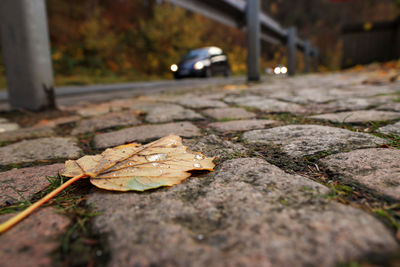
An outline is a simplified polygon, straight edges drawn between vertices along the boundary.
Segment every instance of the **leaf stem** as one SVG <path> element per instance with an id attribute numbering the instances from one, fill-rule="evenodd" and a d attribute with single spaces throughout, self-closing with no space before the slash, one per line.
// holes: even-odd
<path id="1" fill-rule="evenodd" d="M 51 192 L 35 203 L 33 204 L 23 211 L 5 222 L 0 224 L 0 234 L 4 233 L 6 231 L 22 220 L 46 202 L 55 196 L 70 185 L 76 181 L 87 176 L 86 174 L 81 174 L 70 179 Z"/>

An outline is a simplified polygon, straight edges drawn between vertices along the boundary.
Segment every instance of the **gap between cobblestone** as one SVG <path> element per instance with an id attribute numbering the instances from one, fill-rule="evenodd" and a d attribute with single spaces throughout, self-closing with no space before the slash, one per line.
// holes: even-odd
<path id="1" fill-rule="evenodd" d="M 375 191 L 368 188 L 356 182 L 343 181 L 340 176 L 330 172 L 320 165 L 320 159 L 333 154 L 352 151 L 352 150 L 336 152 L 325 151 L 309 156 L 298 158 L 292 158 L 287 155 L 280 149 L 278 145 L 264 145 L 260 146 L 253 144 L 243 144 L 249 150 L 250 157 L 262 158 L 271 164 L 276 166 L 288 173 L 300 175 L 306 177 L 327 187 L 332 191 L 324 197 L 337 201 L 343 204 L 352 206 L 356 208 L 361 209 L 382 221 L 387 227 L 391 229 L 394 235 L 400 230 L 400 223 L 395 217 L 400 210 L 400 206 L 396 200 L 383 196 Z"/>
<path id="2" fill-rule="evenodd" d="M 393 207 L 393 200 L 382 197 L 373 190 L 369 190 L 357 183 L 343 182 L 339 176 L 329 172 L 318 163 L 320 159 L 333 153 L 329 151 L 324 151 L 311 156 L 294 159 L 284 154 L 278 146 L 271 145 L 259 147 L 241 142 L 242 133 L 219 133 L 207 127 L 208 123 L 219 120 L 207 118 L 203 121 L 193 121 L 192 123 L 201 129 L 202 134 L 215 134 L 227 140 L 244 145 L 247 151 L 242 153 L 232 153 L 223 159 L 217 159 L 217 163 L 221 163 L 226 160 L 244 157 L 254 157 L 261 158 L 291 174 L 299 174 L 328 187 L 332 190 L 326 197 L 341 203 L 361 209 L 381 220 L 394 233 L 399 227 L 398 222 L 393 214 L 400 211 L 400 207 Z M 97 233 L 92 224 L 92 218 L 91 209 L 86 202 L 86 197 L 91 188 L 87 181 L 81 181 L 46 205 L 58 207 L 60 212 L 68 216 L 71 221 L 70 228 L 63 236 L 58 237 L 61 246 L 53 255 L 54 264 L 62 262 L 75 266 L 93 264 L 97 266 L 105 266 L 110 257 L 106 235 Z M 400 136 L 388 135 L 376 132 L 379 127 L 396 122 L 396 120 L 381 122 L 353 124 L 327 122 L 309 119 L 303 116 L 286 113 L 267 114 L 254 108 L 240 107 L 254 113 L 257 119 L 265 119 L 276 120 L 284 125 L 293 124 L 313 124 L 346 129 L 356 132 L 367 132 L 373 135 L 386 139 L 389 147 L 400 148 Z M 79 140 L 78 144 L 86 156 L 96 154 L 104 150 L 95 148 L 93 144 L 94 133 L 78 135 Z M 44 162 L 37 162 L 0 166 L 0 171 L 31 166 L 39 166 L 59 162 L 64 162 L 64 159 L 55 159 Z M 179 193 L 183 201 L 194 201 L 206 193 L 201 191 L 195 192 L 188 190 Z M 55 127 L 56 134 L 62 136 L 68 135 L 76 124 L 71 124 Z M 372 255 L 367 263 L 378 263 L 387 262 L 386 255 Z M 15 209 L 8 207 L 8 211 L 15 211 L 20 210 L 30 202 L 15 203 Z M 56 185 L 52 185 L 46 190 L 35 195 L 29 201 L 34 202 Z M 95 132 L 104 133 L 127 128 L 130 126 L 114 127 Z M 22 115 L 18 113 L 8 113 L 5 117 L 14 119 Z M 209 179 L 199 179 L 204 187 L 213 181 Z M 390 255 L 389 259 L 400 260 L 400 251 L 398 254 Z M 32 123 L 20 121 L 21 125 L 26 126 Z M 351 262 L 339 266 L 353 266 Z M 202 137 L 187 139 L 195 141 Z M 199 173 L 195 177 L 201 178 L 203 174 Z M 157 191 L 169 190 L 167 188 L 162 188 Z M 191 109 L 201 113 L 201 109 Z M 151 194 L 151 191 L 138 194 Z M 1 143 L 2 146 L 13 142 Z M 72 115 L 65 112 L 61 114 Z M 237 105 L 229 105 L 233 108 Z M 6 211 L 2 208 L 0 212 Z M 50 117 L 55 115 L 50 113 Z"/>

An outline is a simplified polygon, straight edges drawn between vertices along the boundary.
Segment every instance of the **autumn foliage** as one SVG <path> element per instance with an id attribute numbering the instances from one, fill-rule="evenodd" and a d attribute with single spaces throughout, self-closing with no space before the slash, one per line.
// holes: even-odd
<path id="1" fill-rule="evenodd" d="M 245 33 L 240 30 L 228 27 L 199 15 L 159 0 L 47 0 L 53 64 L 56 76 L 56 85 L 80 83 L 102 83 L 165 78 L 172 78 L 169 69 L 170 64 L 175 62 L 190 49 L 211 45 L 220 46 L 229 56 L 233 74 L 245 74 L 246 67 Z M 264 11 L 285 27 L 295 25 L 301 38 L 310 39 L 313 45 L 319 48 L 321 58 L 320 70 L 332 70 L 340 67 L 342 50 L 340 35 L 341 27 L 349 23 L 354 23 L 392 20 L 399 15 L 400 0 L 358 0 L 342 2 L 334 2 L 330 0 L 270 0 L 260 2 Z M 286 47 L 262 43 L 262 68 L 286 63 Z M 304 62 L 302 53 L 298 52 L 297 68 L 302 71 Z M 0 57 L 0 88 L 4 86 L 4 66 L 2 66 Z"/>
<path id="2" fill-rule="evenodd" d="M 244 72 L 246 56 L 244 47 L 245 41 L 245 36 L 240 30 L 227 27 L 185 10 L 166 3 L 158 4 L 153 1 L 115 0 L 96 1 L 92 0 L 81 1 L 75 0 L 48 0 L 49 23 L 52 46 L 52 58 L 56 74 L 67 74 L 86 73 L 92 75 L 124 75 L 134 79 L 138 77 L 169 77 L 169 66 L 174 63 L 185 53 L 191 49 L 209 45 L 217 45 L 224 49 L 229 55 L 234 72 Z"/>

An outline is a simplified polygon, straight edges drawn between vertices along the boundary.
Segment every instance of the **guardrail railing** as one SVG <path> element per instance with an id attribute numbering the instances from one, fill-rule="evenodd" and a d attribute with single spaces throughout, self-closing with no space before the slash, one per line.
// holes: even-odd
<path id="1" fill-rule="evenodd" d="M 51 61 L 45 0 L 0 0 L 0 21 L 3 56 L 7 79 L 9 102 L 12 108 L 19 108 L 37 110 L 55 105 L 54 100 L 54 92 L 53 73 Z M 305 52 L 305 72 L 309 71 L 310 65 L 310 56 L 318 57 L 318 50 L 310 45 L 310 41 L 303 41 L 296 36 L 296 29 L 292 27 L 286 29 L 267 15 L 260 11 L 260 0 L 166 0 L 171 3 L 213 19 L 229 26 L 245 29 L 247 33 L 247 43 L 248 57 L 247 61 L 248 75 L 248 80 L 252 81 L 260 78 L 259 70 L 260 46 L 261 40 L 269 43 L 286 45 L 288 52 L 288 71 L 289 75 L 295 74 L 296 58 L 296 48 Z"/>
<path id="2" fill-rule="evenodd" d="M 318 58 L 318 48 L 311 46 L 310 42 L 306 40 L 302 40 L 297 37 L 295 27 L 291 27 L 287 29 L 283 27 L 276 21 L 260 10 L 260 4 L 259 0 L 166 0 L 166 1 L 186 9 L 201 14 L 226 25 L 243 29 L 248 33 L 247 41 L 248 47 L 248 80 L 259 80 L 259 69 L 258 64 L 260 52 L 260 40 L 277 45 L 286 45 L 288 52 L 288 71 L 289 75 L 294 75 L 296 70 L 296 48 L 304 52 L 305 57 L 305 72 L 310 71 L 310 57 L 314 58 L 314 66 L 316 66 Z"/>

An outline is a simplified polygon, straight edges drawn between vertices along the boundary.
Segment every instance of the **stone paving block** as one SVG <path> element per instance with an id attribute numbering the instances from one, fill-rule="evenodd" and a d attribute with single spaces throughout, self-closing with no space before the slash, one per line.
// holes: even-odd
<path id="1" fill-rule="evenodd" d="M 382 105 L 377 108 L 379 110 L 384 110 L 400 112 L 400 103 L 398 102 L 394 102 L 392 103 L 387 103 Z"/>
<path id="2" fill-rule="evenodd" d="M 22 163 L 39 161 L 43 160 L 60 159 L 74 159 L 79 157 L 82 153 L 81 149 L 77 146 L 77 140 L 73 138 L 51 137 L 47 138 L 43 138 L 20 142 L 3 147 L 0 147 L 0 165 L 4 165 Z"/>
<path id="3" fill-rule="evenodd" d="M 0 133 L 9 131 L 13 131 L 18 129 L 20 128 L 18 124 L 16 123 L 6 122 L 4 123 L 0 123 Z"/>
<path id="4" fill-rule="evenodd" d="M 389 101 L 394 97 L 390 96 L 378 96 L 380 97 L 360 98 L 346 98 L 335 101 L 328 103 L 309 105 L 308 104 L 307 108 L 311 108 L 313 113 L 330 113 L 342 111 L 363 110 L 378 106 Z"/>
<path id="5" fill-rule="evenodd" d="M 54 127 L 67 124 L 74 123 L 80 120 L 82 118 L 79 116 L 63 116 L 65 117 L 60 117 L 55 119 L 47 120 L 45 119 L 38 122 L 35 126 L 36 127 L 44 127 L 42 126 L 50 127 Z"/>
<path id="6" fill-rule="evenodd" d="M 78 109 L 77 111 L 76 109 L 77 114 L 78 114 L 83 117 L 87 117 L 98 116 L 104 115 L 112 111 L 109 105 L 105 104 L 99 104 L 97 105 L 92 105 L 88 107 Z"/>
<path id="7" fill-rule="evenodd" d="M 45 178 L 48 176 L 57 176 L 59 170 L 64 167 L 64 164 L 53 164 L 51 165 L 41 166 L 18 169 L 13 169 L 9 171 L 3 172 L 0 173 L 0 206 L 4 206 L 8 203 L 12 203 L 29 200 L 34 194 L 39 192 L 46 188 L 51 183 Z"/>
<path id="8" fill-rule="evenodd" d="M 233 97 L 223 99 L 225 102 L 232 103 L 242 106 L 254 108 L 258 109 L 265 112 L 275 113 L 284 112 L 293 113 L 297 113 L 301 114 L 306 112 L 303 106 L 294 103 L 290 103 L 277 100 L 273 99 L 269 99 L 259 96 L 253 96 L 249 96 Z"/>
<path id="9" fill-rule="evenodd" d="M 256 117 L 256 114 L 245 110 L 246 109 L 240 108 L 217 108 L 215 109 L 207 109 L 203 111 L 204 114 L 214 119 L 220 120 L 223 119 L 248 119 Z"/>
<path id="10" fill-rule="evenodd" d="M 79 115 L 85 117 L 101 116 L 111 112 L 118 112 L 124 110 L 128 110 L 132 104 L 132 103 L 136 103 L 138 102 L 133 99 L 120 99 L 116 100 L 112 100 L 112 101 L 95 104 L 87 104 L 81 107 L 78 103 L 78 108 L 74 107 L 66 108 L 63 109 L 66 110 L 74 111 Z M 93 94 L 92 97 L 96 97 Z"/>
<path id="11" fill-rule="evenodd" d="M 332 113 L 317 115 L 309 116 L 308 118 L 319 120 L 335 122 L 342 123 L 363 123 L 367 122 L 386 121 L 398 119 L 400 118 L 400 112 L 379 111 L 375 110 L 360 110 L 358 111 L 344 112 Z"/>
<path id="12" fill-rule="evenodd" d="M 277 90 L 268 96 L 277 99 L 284 101 L 301 104 L 319 103 L 323 103 L 335 100 L 339 97 L 329 95 L 328 91 L 321 88 L 306 88 L 308 89 L 293 90 L 289 89 L 285 90 Z"/>
<path id="13" fill-rule="evenodd" d="M 177 123 L 172 123 L 156 125 L 150 125 L 138 126 L 116 131 L 96 135 L 94 139 L 94 146 L 97 148 L 103 148 L 110 147 L 127 143 L 132 142 L 141 142 L 153 140 L 159 138 L 166 136 L 170 134 L 175 134 L 184 137 L 191 137 L 200 135 L 200 130 L 194 125 L 189 122 L 181 122 Z"/>
<path id="14" fill-rule="evenodd" d="M 271 129 L 257 130 L 247 132 L 243 135 L 243 139 L 251 144 L 272 145 L 279 145 L 283 151 L 290 156 L 297 157 L 312 155 L 316 153 L 325 151 L 336 152 L 361 148 L 370 148 L 386 143 L 386 140 L 374 136 L 369 134 L 353 132 L 345 129 L 325 126 L 313 125 L 288 125 L 286 126 L 276 127 Z"/>
<path id="15" fill-rule="evenodd" d="M 8 131 L 6 132 L 0 133 L 0 142 L 11 142 L 26 139 L 31 139 L 36 138 L 47 137 L 55 135 L 55 133 L 53 129 L 49 127 L 45 127 L 41 127 L 23 128 L 12 131 Z"/>
<path id="16" fill-rule="evenodd" d="M 54 208 L 47 207 L 40 209 L 5 233 L 0 236 L 0 266 L 5 267 L 34 266 L 54 266 L 52 262 L 52 253 L 59 249 L 60 245 L 59 236 L 65 232 L 70 223 L 69 219 L 65 216 L 58 214 Z M 7 214 L 5 215 L 0 215 L 0 222 L 4 221 L 14 214 Z"/>
<path id="17" fill-rule="evenodd" d="M 151 102 L 134 102 L 129 108 L 139 114 L 146 114 L 155 108 L 166 107 L 173 104 L 158 103 L 153 101 Z"/>
<path id="18" fill-rule="evenodd" d="M 358 209 L 328 200 L 324 195 L 328 193 L 329 189 L 302 176 L 291 175 L 260 159 L 248 158 L 225 161 L 216 172 L 198 177 L 191 177 L 179 185 L 142 194 L 121 194 L 96 190 L 90 195 L 88 201 L 100 215 L 94 218 L 94 228 L 107 237 L 112 256 L 110 266 L 335 266 L 342 262 L 359 259 L 373 253 L 386 253 L 395 251 L 398 246 L 391 232 L 374 217 Z"/>
<path id="19" fill-rule="evenodd" d="M 187 98 L 181 99 L 178 103 L 188 108 L 202 109 L 205 108 L 220 108 L 227 107 L 227 105 L 221 101 L 204 98 L 200 98 L 196 97 L 195 98 L 191 97 L 192 98 Z"/>
<path id="20" fill-rule="evenodd" d="M 186 109 L 180 106 L 176 105 L 168 104 L 163 105 L 157 106 L 148 110 L 145 119 L 147 122 L 154 123 L 161 123 L 174 121 L 189 120 L 200 120 L 204 117 L 190 109 Z"/>
<path id="21" fill-rule="evenodd" d="M 99 130 L 120 126 L 132 126 L 137 125 L 141 123 L 141 121 L 137 119 L 135 111 L 127 111 L 125 112 L 115 112 L 100 116 L 82 120 L 77 123 L 76 127 L 72 130 L 71 135 L 77 135 L 89 132 L 93 132 Z"/>
<path id="22" fill-rule="evenodd" d="M 275 126 L 280 123 L 278 121 L 270 120 L 234 120 L 236 121 L 218 122 L 210 123 L 208 126 L 221 133 L 227 132 L 246 131 L 258 129 L 262 129 L 268 126 Z"/>
<path id="23" fill-rule="evenodd" d="M 397 123 L 389 125 L 387 125 L 378 129 L 382 133 L 386 134 L 390 134 L 399 135 L 400 137 L 400 122 L 397 122 Z"/>
<path id="24" fill-rule="evenodd" d="M 224 92 L 214 92 L 216 93 L 206 94 L 202 94 L 201 97 L 203 99 L 215 100 L 219 100 L 225 97 L 226 95 L 226 93 Z"/>
<path id="25" fill-rule="evenodd" d="M 360 84 L 355 84 L 349 85 L 342 87 L 333 88 L 329 90 L 329 94 L 332 95 L 339 97 L 337 98 L 356 97 L 379 97 L 383 95 L 384 94 L 391 94 L 395 93 L 397 89 L 392 86 L 378 86 L 361 84 L 359 83 Z"/>
<path id="26" fill-rule="evenodd" d="M 247 154 L 248 150 L 240 144 L 229 142 L 231 141 L 224 140 L 219 137 L 215 135 L 207 135 L 199 138 L 187 139 L 183 140 L 184 145 L 188 146 L 190 150 L 200 152 L 209 157 L 216 157 L 216 160 L 221 162 L 222 161 Z"/>
<path id="27" fill-rule="evenodd" d="M 393 199 L 400 200 L 400 150 L 396 149 L 364 149 L 360 150 L 357 150 L 346 153 L 341 153 L 329 156 L 320 161 L 334 174 L 348 182 L 356 182 L 367 188 L 372 189 L 379 194 L 387 196 Z"/>

